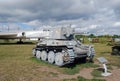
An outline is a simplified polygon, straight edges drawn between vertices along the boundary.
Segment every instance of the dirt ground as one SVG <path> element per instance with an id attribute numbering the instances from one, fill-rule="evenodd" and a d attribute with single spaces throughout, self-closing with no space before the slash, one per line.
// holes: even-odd
<path id="1" fill-rule="evenodd" d="M 112 74 L 113 75 L 111 75 L 103 78 L 107 81 L 120 81 L 120 68 L 114 67 L 111 68 L 114 70 L 110 70 Z"/>
<path id="2" fill-rule="evenodd" d="M 81 70 L 80 71 L 80 72 L 74 75 L 61 74 L 61 73 L 56 70 L 52 68 L 50 68 L 43 66 L 45 67 L 41 66 L 40 69 L 38 69 L 38 71 L 41 70 L 39 71 L 51 73 L 49 75 L 42 78 L 41 77 L 41 81 L 62 81 L 63 79 L 67 79 L 78 78 L 76 77 L 81 76 L 87 79 L 91 79 L 94 78 L 91 74 L 91 72 L 96 68 L 84 68 Z M 112 75 L 105 77 L 100 77 L 100 79 L 105 79 L 107 81 L 120 81 L 120 69 L 116 67 L 112 67 L 112 70 L 109 71 L 113 74 Z M 55 74 L 57 75 L 54 75 Z"/>
<path id="3" fill-rule="evenodd" d="M 81 76 L 88 79 L 92 79 L 93 77 L 90 73 L 92 72 L 93 68 L 85 68 L 83 69 L 78 73 L 74 75 L 61 74 L 61 73 L 54 69 L 50 68 L 44 66 L 44 67 L 39 68 L 41 69 L 37 69 L 43 72 L 53 73 L 58 74 L 56 76 L 52 74 L 50 74 L 46 77 L 41 78 L 41 81 L 62 81 L 63 79 L 67 79 L 78 78 L 76 77 Z"/>

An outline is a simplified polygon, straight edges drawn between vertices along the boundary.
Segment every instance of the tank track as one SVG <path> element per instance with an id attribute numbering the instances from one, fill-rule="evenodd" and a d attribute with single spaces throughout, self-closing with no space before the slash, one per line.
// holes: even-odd
<path id="1" fill-rule="evenodd" d="M 33 49 L 33 56 L 34 56 L 38 59 L 42 60 L 49 63 L 54 64 L 58 66 L 63 66 L 67 64 L 71 63 L 75 60 L 75 56 L 73 55 L 75 55 L 72 48 L 68 48 L 65 46 L 58 46 L 60 47 L 56 46 L 57 47 L 53 46 L 38 46 L 34 48 Z"/>

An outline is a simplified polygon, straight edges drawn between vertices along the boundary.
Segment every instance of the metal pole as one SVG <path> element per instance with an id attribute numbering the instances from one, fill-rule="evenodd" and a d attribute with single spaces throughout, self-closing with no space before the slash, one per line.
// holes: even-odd
<path id="1" fill-rule="evenodd" d="M 103 65 L 105 75 L 107 72 L 107 68 L 105 63 Z"/>

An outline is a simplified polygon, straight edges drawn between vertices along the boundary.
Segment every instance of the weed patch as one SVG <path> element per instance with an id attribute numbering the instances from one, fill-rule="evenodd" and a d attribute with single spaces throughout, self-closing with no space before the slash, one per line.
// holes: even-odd
<path id="1" fill-rule="evenodd" d="M 58 73 L 50 72 L 49 71 L 49 75 L 53 75 L 51 76 L 56 77 L 58 76 Z"/>
<path id="2" fill-rule="evenodd" d="M 99 65 L 92 63 L 85 63 L 80 65 L 82 66 L 80 67 L 84 68 L 88 68 L 93 67 L 94 68 L 99 67 Z"/>
<path id="3" fill-rule="evenodd" d="M 64 68 L 62 71 L 63 74 L 73 75 L 79 72 L 80 70 L 80 68 L 76 66 L 77 67 L 71 68 Z"/>
<path id="4" fill-rule="evenodd" d="M 82 77 L 78 76 L 76 80 L 75 78 L 69 79 L 65 79 L 62 81 L 107 81 L 103 79 L 86 79 Z"/>
<path id="5" fill-rule="evenodd" d="M 91 74 L 95 77 L 102 77 L 101 74 L 102 72 L 103 74 L 103 69 L 99 68 L 101 69 L 94 69 Z"/>

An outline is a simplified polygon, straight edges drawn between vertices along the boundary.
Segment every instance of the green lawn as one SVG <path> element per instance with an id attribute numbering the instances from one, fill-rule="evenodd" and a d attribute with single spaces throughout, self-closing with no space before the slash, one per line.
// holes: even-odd
<path id="1" fill-rule="evenodd" d="M 57 77 L 58 73 L 65 74 L 69 75 L 73 75 L 79 72 L 81 68 L 87 67 L 85 68 L 93 67 L 93 68 L 97 66 L 94 64 L 88 63 L 84 64 L 75 64 L 72 68 L 64 67 L 61 68 L 54 65 L 43 62 L 37 59 L 32 56 L 32 48 L 36 45 L 34 44 L 5 44 L 4 46 L 3 42 L 1 45 L 0 43 L 0 81 L 36 81 L 41 80 L 41 78 L 52 75 L 53 77 Z M 109 60 L 109 66 L 115 65 L 114 66 L 120 67 L 120 57 L 118 56 L 111 56 L 111 47 L 104 44 L 95 44 L 94 46 L 96 50 L 96 55 L 94 59 L 96 61 L 97 61 L 96 58 L 102 56 L 103 56 Z M 50 71 L 48 71 L 45 69 L 41 71 L 42 66 L 43 67 L 46 67 L 50 69 L 50 70 L 53 69 L 54 71 L 54 69 L 59 73 L 54 72 Z M 99 81 L 98 79 L 97 81 Z"/>
<path id="2" fill-rule="evenodd" d="M 106 58 L 108 61 L 108 65 L 112 65 L 111 66 L 113 65 L 116 66 L 120 68 L 120 56 L 112 55 L 111 54 L 111 50 L 112 52 L 111 48 L 112 47 L 107 45 L 107 44 L 96 44 L 94 45 L 96 52 L 95 61 L 96 59 L 96 58 L 101 57 L 101 56 Z"/>

